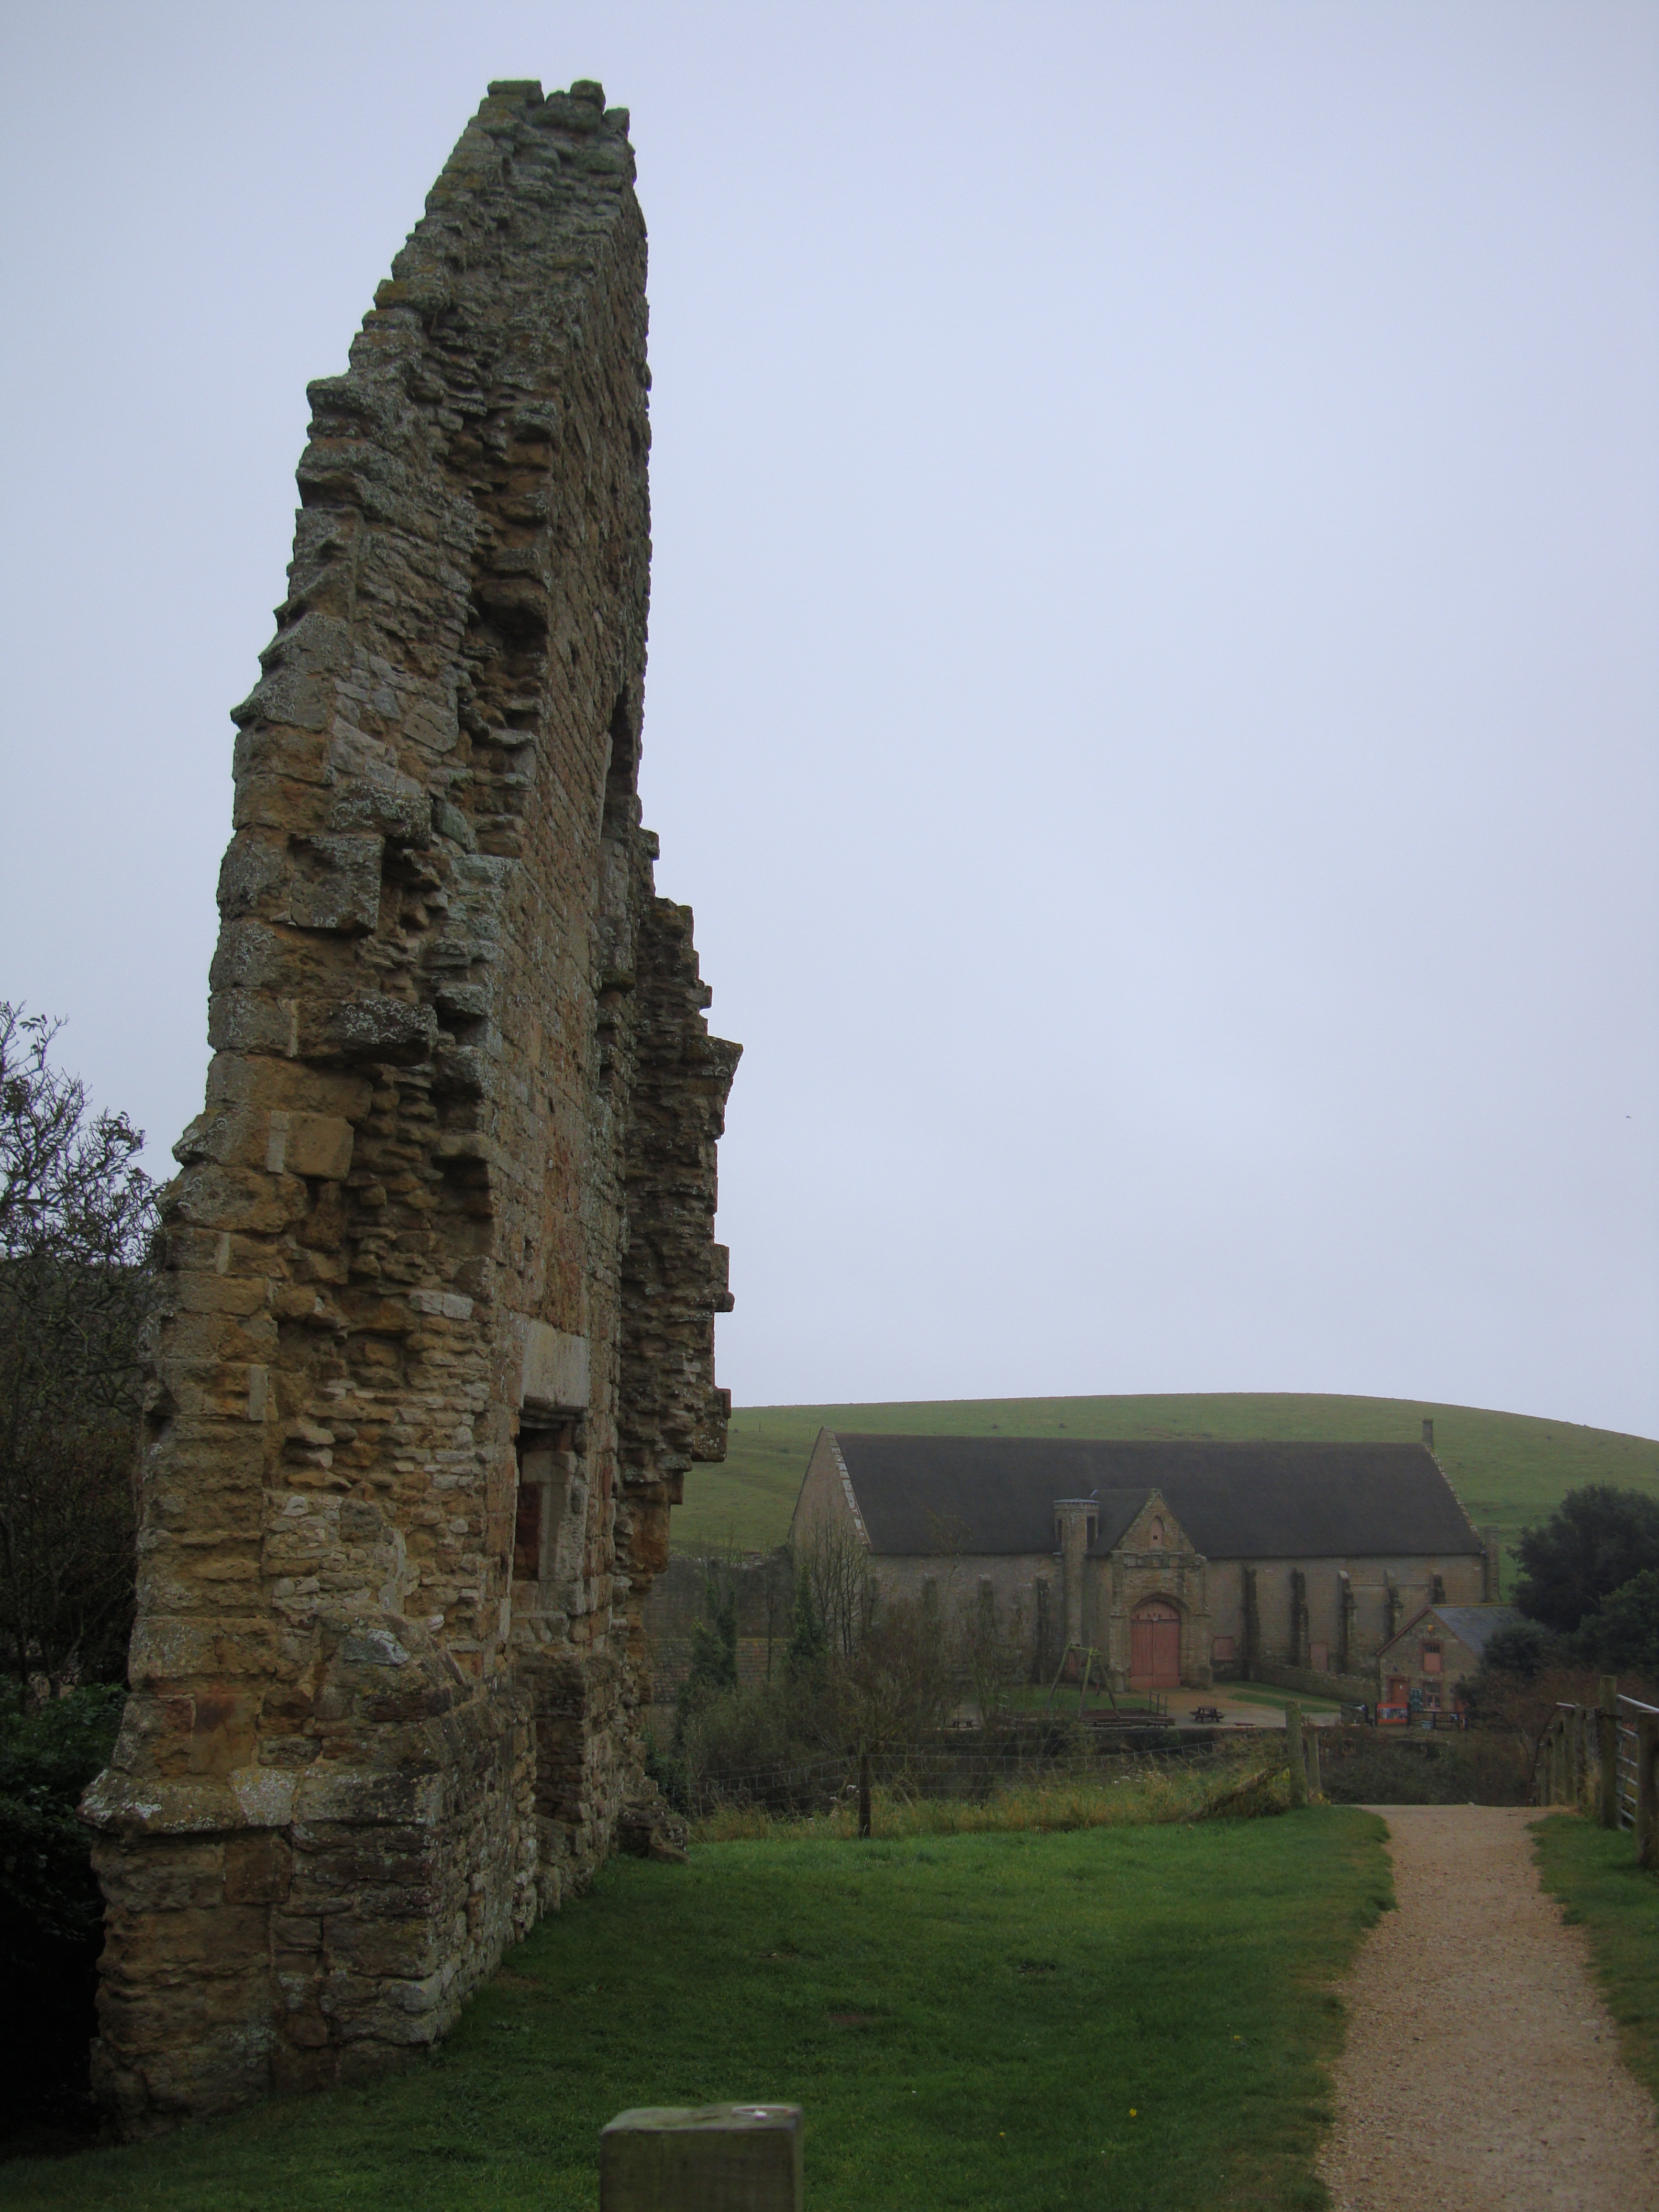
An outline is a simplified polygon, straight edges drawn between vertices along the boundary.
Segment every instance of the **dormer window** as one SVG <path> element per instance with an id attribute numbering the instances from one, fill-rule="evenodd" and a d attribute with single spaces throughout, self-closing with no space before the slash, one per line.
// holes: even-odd
<path id="1" fill-rule="evenodd" d="M 1165 1540 L 1164 1524 L 1161 1517 L 1154 1516 L 1152 1522 L 1149 1533 L 1149 1543 L 1153 1547 L 1162 1547 Z"/>

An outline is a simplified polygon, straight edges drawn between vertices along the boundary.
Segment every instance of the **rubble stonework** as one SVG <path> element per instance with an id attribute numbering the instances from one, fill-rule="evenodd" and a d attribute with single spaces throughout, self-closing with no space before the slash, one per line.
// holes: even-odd
<path id="1" fill-rule="evenodd" d="M 738 1048 L 708 1036 L 689 911 L 657 897 L 636 793 L 648 578 L 646 246 L 625 117 L 586 82 L 561 94 L 494 84 L 354 341 L 347 374 L 316 382 L 289 586 L 258 686 L 237 713 L 234 831 L 221 877 L 206 1110 L 185 1134 L 166 1205 L 165 1286 L 149 1407 L 132 1694 L 113 1763 L 87 1796 L 108 1911 L 94 2077 L 131 2132 L 234 2106 L 267 2089 L 343 2080 L 441 2035 L 507 1942 L 586 1881 L 617 1838 L 672 1850 L 640 1775 L 641 1609 L 690 1463 L 724 1456 L 726 1398 L 713 1386 L 713 1315 L 729 1307 L 724 1252 L 712 1242 L 717 1139 Z"/>

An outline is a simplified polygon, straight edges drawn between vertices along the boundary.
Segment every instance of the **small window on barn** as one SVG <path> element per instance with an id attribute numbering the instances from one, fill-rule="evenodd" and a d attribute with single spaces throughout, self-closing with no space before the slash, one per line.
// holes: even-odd
<path id="1" fill-rule="evenodd" d="M 1425 1644 L 1422 1650 L 1423 1671 L 1427 1674 L 1437 1674 L 1443 1671 L 1441 1645 L 1436 1644 Z"/>
<path id="2" fill-rule="evenodd" d="M 1217 1636 L 1212 1642 L 1212 1661 L 1216 1662 L 1231 1662 L 1235 1656 L 1235 1639 L 1230 1636 Z"/>
<path id="3" fill-rule="evenodd" d="M 1150 1531 L 1150 1542 L 1152 1547 L 1158 1547 L 1164 1544 L 1165 1537 L 1164 1525 L 1161 1517 L 1155 1516 L 1152 1522 Z"/>

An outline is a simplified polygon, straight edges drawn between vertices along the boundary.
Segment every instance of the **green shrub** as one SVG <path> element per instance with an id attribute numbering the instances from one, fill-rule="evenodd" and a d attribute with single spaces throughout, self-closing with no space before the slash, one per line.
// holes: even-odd
<path id="1" fill-rule="evenodd" d="M 1455 1804 L 1516 1805 L 1530 1802 L 1531 1764 L 1529 1750 L 1516 1733 L 1507 1730 L 1391 1734 L 1362 1727 L 1321 1730 L 1319 1738 L 1323 1793 L 1333 1802 L 1379 1805 Z"/>
<path id="2" fill-rule="evenodd" d="M 15 2038 L 11 2062 L 0 2074 L 0 2129 L 9 2133 L 27 2125 L 75 2126 L 88 2118 L 88 2048 L 95 2029 L 96 1965 L 102 1942 L 102 1899 L 90 1866 L 91 1832 L 75 1816 L 77 1800 L 112 1753 L 125 1693 L 108 1686 L 94 1686 L 0 1720 L 0 1980 L 14 2004 L 27 1991 L 28 2034 Z"/>

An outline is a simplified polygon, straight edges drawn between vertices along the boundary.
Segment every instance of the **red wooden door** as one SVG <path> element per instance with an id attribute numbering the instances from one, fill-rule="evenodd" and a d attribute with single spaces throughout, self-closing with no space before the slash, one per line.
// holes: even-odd
<path id="1" fill-rule="evenodd" d="M 1178 1686 L 1180 1676 L 1180 1623 L 1177 1610 L 1165 1601 L 1151 1600 L 1138 1606 L 1131 1618 L 1130 1685 L 1133 1688 L 1163 1689 Z"/>

